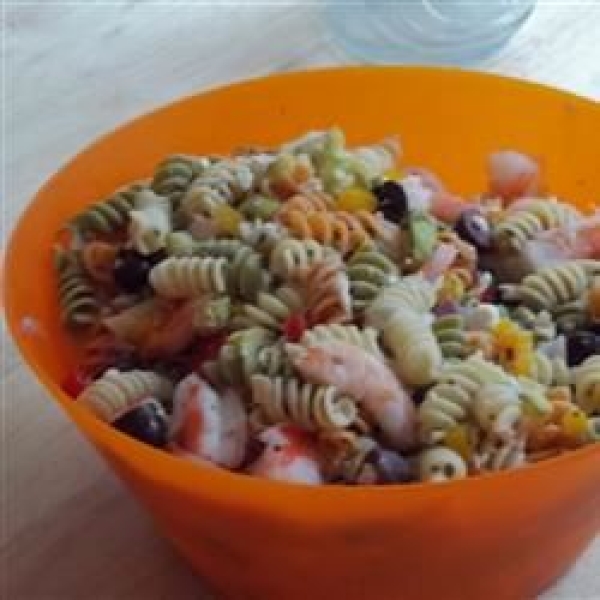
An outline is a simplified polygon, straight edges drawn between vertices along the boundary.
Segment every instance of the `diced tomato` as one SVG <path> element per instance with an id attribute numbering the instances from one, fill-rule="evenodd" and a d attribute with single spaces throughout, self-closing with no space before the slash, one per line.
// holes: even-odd
<path id="1" fill-rule="evenodd" d="M 305 316 L 302 314 L 294 314 L 287 318 L 283 325 L 283 332 L 287 340 L 291 342 L 298 342 L 301 338 L 307 328 L 307 324 Z"/>
<path id="2" fill-rule="evenodd" d="M 198 349 L 194 352 L 191 363 L 192 370 L 197 371 L 200 369 L 205 362 L 214 360 L 218 357 L 220 350 L 227 338 L 227 334 L 221 332 L 202 338 L 198 345 Z"/>
<path id="3" fill-rule="evenodd" d="M 67 394 L 73 398 L 77 398 L 80 394 L 92 381 L 91 375 L 79 368 L 76 368 L 68 373 L 61 382 L 61 389 Z"/>

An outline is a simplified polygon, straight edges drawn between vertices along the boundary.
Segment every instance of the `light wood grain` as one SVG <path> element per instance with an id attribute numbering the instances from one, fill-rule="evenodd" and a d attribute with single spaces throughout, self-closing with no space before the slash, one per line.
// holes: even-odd
<path id="1" fill-rule="evenodd" d="M 344 63 L 347 59 L 336 49 L 318 17 L 314 3 L 201 2 L 158 5 L 149 1 L 59 3 L 51 1 L 6 3 L 5 38 L 6 87 L 4 94 L 6 152 L 3 165 L 4 205 L 3 225 L 8 229 L 41 183 L 62 163 L 97 136 L 129 118 L 171 100 L 228 81 L 283 70 Z M 0 552 L 0 597 L 21 600 L 136 599 L 208 599 L 203 586 L 154 531 L 151 522 L 35 382 L 2 331 L 2 362 L 3 406 L 1 463 L 2 469 L 2 532 Z M 480 66 L 491 70 L 535 79 L 600 99 L 600 5 L 595 2 L 542 2 L 531 20 L 501 53 Z M 556 588 L 545 595 L 545 600 L 589 600 L 600 598 L 600 545 L 598 541 Z"/>

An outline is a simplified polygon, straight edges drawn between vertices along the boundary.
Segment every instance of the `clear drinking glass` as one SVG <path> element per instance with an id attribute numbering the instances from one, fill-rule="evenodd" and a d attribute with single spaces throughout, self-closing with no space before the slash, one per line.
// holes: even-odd
<path id="1" fill-rule="evenodd" d="M 535 0 L 325 0 L 325 18 L 335 40 L 352 58 L 367 62 L 390 63 L 447 64 L 464 65 L 481 60 L 499 50 L 520 27 L 529 16 L 534 8 Z"/>

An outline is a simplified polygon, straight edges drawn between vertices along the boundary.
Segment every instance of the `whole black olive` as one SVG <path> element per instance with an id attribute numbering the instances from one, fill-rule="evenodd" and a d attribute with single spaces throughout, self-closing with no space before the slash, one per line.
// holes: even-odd
<path id="1" fill-rule="evenodd" d="M 383 214 L 384 218 L 395 223 L 399 222 L 408 214 L 408 200 L 405 190 L 401 184 L 392 180 L 387 180 L 375 186 L 372 190 L 378 201 L 377 210 Z"/>
<path id="2" fill-rule="evenodd" d="M 120 431 L 138 440 L 155 447 L 163 447 L 166 445 L 168 436 L 168 419 L 165 411 L 159 402 L 154 399 L 148 399 L 133 408 L 113 422 L 113 426 Z"/>
<path id="3" fill-rule="evenodd" d="M 596 354 L 600 354 L 600 337 L 592 332 L 584 330 L 577 330 L 567 335 L 567 362 L 570 367 L 577 366 L 588 358 Z"/>
<path id="4" fill-rule="evenodd" d="M 490 225 L 485 215 L 476 209 L 466 209 L 460 215 L 456 223 L 454 228 L 456 232 L 462 239 L 471 244 L 479 250 L 484 251 L 489 250 L 492 245 L 492 233 Z"/>
<path id="5" fill-rule="evenodd" d="M 153 265 L 149 257 L 140 254 L 134 250 L 130 249 L 121 249 L 116 257 L 113 270 L 113 277 L 118 286 L 123 290 L 130 293 L 136 292 L 145 286 L 148 280 L 148 275 Z"/>

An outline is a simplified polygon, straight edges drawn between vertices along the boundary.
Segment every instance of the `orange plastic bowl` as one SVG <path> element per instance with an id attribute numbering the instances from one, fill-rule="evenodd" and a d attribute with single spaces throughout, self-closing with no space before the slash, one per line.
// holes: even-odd
<path id="1" fill-rule="evenodd" d="M 579 204 L 599 200 L 598 160 L 600 149 L 600 107 L 595 103 L 544 87 L 482 74 L 420 68 L 350 68 L 283 75 L 236 85 L 188 98 L 129 123 L 88 148 L 55 175 L 40 191 L 16 227 L 7 252 L 5 291 L 9 327 L 27 362 L 51 394 L 154 517 L 161 530 L 223 598 L 266 600 L 371 599 L 517 600 L 534 597 L 567 569 L 600 529 L 600 446 L 590 447 L 535 467 L 443 485 L 418 485 L 406 487 L 316 488 L 279 484 L 193 465 L 132 441 L 90 416 L 66 396 L 57 385 L 74 360 L 71 347 L 59 324 L 51 252 L 54 234 L 70 215 L 122 184 L 148 175 L 159 159 L 172 152 L 203 153 L 226 152 L 243 143 L 274 144 L 309 130 L 338 124 L 347 131 L 350 142 L 374 140 L 396 131 L 401 134 L 409 163 L 426 165 L 442 175 L 451 188 L 467 193 L 483 189 L 486 153 L 501 147 L 518 148 L 543 160 L 550 190 Z M 24 317 L 32 317 L 40 323 L 39 336 L 22 326 Z"/>

